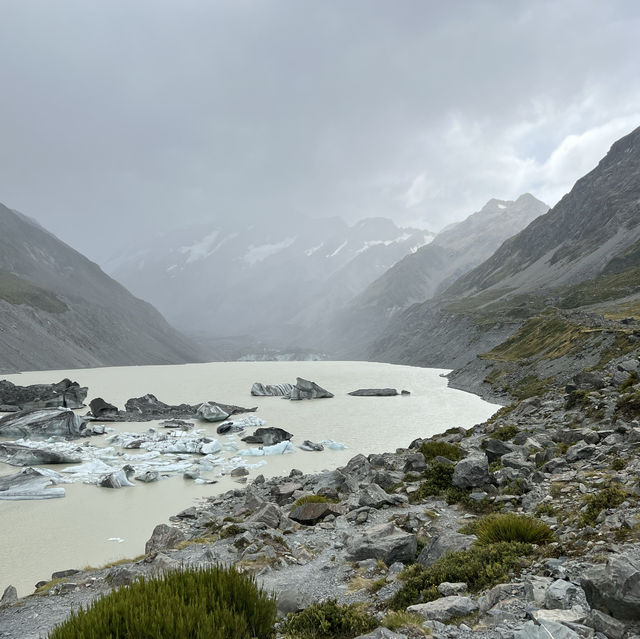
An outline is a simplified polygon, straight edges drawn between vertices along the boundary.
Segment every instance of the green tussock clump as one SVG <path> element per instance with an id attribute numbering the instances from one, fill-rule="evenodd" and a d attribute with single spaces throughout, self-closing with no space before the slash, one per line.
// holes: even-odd
<path id="1" fill-rule="evenodd" d="M 154 579 L 141 579 L 128 586 L 118 589 L 95 601 L 86 609 L 75 612 L 49 635 L 50 639 L 156 639 L 160 637 L 169 637 L 176 639 L 271 639 L 275 636 L 276 606 L 274 598 L 259 588 L 253 578 L 231 569 L 217 567 L 183 572 L 173 572 Z"/>
<path id="2" fill-rule="evenodd" d="M 385 615 L 381 622 L 382 626 L 394 632 L 403 629 L 407 629 L 412 632 L 412 636 L 416 635 L 429 636 L 431 632 L 422 626 L 424 619 L 421 615 L 404 611 L 393 611 Z"/>
<path id="3" fill-rule="evenodd" d="M 322 603 L 311 605 L 301 612 L 289 614 L 280 630 L 287 639 L 350 639 L 366 633 L 376 628 L 378 624 L 375 618 L 363 610 L 360 604 L 339 605 L 336 600 L 332 599 Z"/>
<path id="4" fill-rule="evenodd" d="M 453 488 L 453 481 L 454 465 L 437 462 L 432 462 L 424 473 L 424 479 L 421 483 L 416 496 L 417 499 L 424 499 L 431 496 L 441 496 L 445 494 L 447 490 Z"/>
<path id="5" fill-rule="evenodd" d="M 515 542 L 502 542 L 483 546 L 474 546 L 467 550 L 448 553 L 428 568 L 415 564 L 406 569 L 401 576 L 404 581 L 402 588 L 393 596 L 389 603 L 389 609 L 402 610 L 411 605 L 436 599 L 440 597 L 436 587 L 443 582 L 465 582 L 472 593 L 508 580 L 510 571 L 516 571 L 527 563 L 526 557 L 534 551 L 530 544 Z"/>
<path id="6" fill-rule="evenodd" d="M 614 508 L 620 505 L 627 497 L 626 491 L 620 486 L 615 483 L 603 488 L 594 494 L 588 495 L 584 498 L 583 505 L 584 509 L 581 516 L 581 521 L 583 525 L 588 525 L 593 526 L 602 511 L 610 508 Z"/>
<path id="7" fill-rule="evenodd" d="M 640 391 L 627 393 L 619 397 L 616 404 L 615 412 L 616 416 L 621 416 L 628 419 L 632 419 L 640 417 Z"/>
<path id="8" fill-rule="evenodd" d="M 488 436 L 493 439 L 498 439 L 502 441 L 508 441 L 514 438 L 517 433 L 518 435 L 519 429 L 514 425 L 505 425 L 495 431 Z"/>
<path id="9" fill-rule="evenodd" d="M 478 538 L 478 544 L 485 545 L 503 542 L 518 542 L 542 545 L 554 541 L 554 534 L 548 525 L 532 517 L 510 513 L 501 513 L 486 516 L 477 522 L 475 526 L 475 533 Z"/>
<path id="10" fill-rule="evenodd" d="M 293 506 L 293 508 L 309 503 L 336 503 L 338 500 L 328 498 L 324 496 L 320 495 L 308 495 L 297 499 Z"/>
<path id="11" fill-rule="evenodd" d="M 425 461 L 429 462 L 439 455 L 453 461 L 459 461 L 462 457 L 462 452 L 458 444 L 452 444 L 442 441 L 429 441 L 423 443 L 420 448 L 420 452 L 424 455 Z"/>
<path id="12" fill-rule="evenodd" d="M 620 391 L 623 392 L 629 391 L 634 385 L 638 383 L 639 380 L 638 375 L 635 371 L 632 371 L 627 378 L 620 388 Z"/>

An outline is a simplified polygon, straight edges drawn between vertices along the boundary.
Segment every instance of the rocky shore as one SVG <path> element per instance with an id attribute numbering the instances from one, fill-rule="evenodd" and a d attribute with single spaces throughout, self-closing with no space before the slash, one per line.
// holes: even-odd
<path id="1" fill-rule="evenodd" d="M 443 638 L 540 639 L 630 639 L 640 636 L 640 399 L 638 352 L 610 362 L 605 371 L 579 373 L 569 385 L 507 406 L 487 422 L 467 431 L 455 428 L 428 440 L 416 440 L 406 448 L 381 455 L 357 455 L 342 469 L 309 476 L 293 469 L 288 477 L 268 479 L 257 475 L 246 486 L 199 502 L 154 529 L 141 557 L 99 569 L 55 573 L 30 596 L 16 601 L 11 587 L 5 592 L 0 609 L 0 638 L 42 637 L 74 609 L 141 576 L 222 562 L 257 575 L 261 584 L 276 594 L 283 615 L 334 597 L 341 604 L 361 602 L 382 624 L 370 637 L 418 637 L 427 634 Z M 549 526 L 551 538 L 532 544 L 519 543 L 508 535 L 489 546 L 481 540 L 480 524 L 497 514 L 513 513 Z"/>

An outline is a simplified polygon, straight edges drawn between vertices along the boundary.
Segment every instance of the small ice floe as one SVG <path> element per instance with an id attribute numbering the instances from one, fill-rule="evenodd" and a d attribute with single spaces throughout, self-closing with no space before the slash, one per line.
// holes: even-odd
<path id="1" fill-rule="evenodd" d="M 331 450 L 343 450 L 347 448 L 345 444 L 340 442 L 337 442 L 333 440 L 322 440 L 320 443 Z"/>
<path id="2" fill-rule="evenodd" d="M 269 446 L 265 446 L 261 448 L 254 448 L 242 449 L 238 451 L 240 455 L 249 456 L 261 456 L 285 454 L 290 454 L 296 452 L 294 447 L 288 440 Z"/>
<path id="3" fill-rule="evenodd" d="M 29 500 L 58 498 L 66 496 L 64 488 L 58 487 L 51 487 L 58 483 L 67 483 L 54 471 L 43 469 L 37 469 L 28 467 L 17 473 L 0 477 L 0 500 Z"/>
<path id="4" fill-rule="evenodd" d="M 315 443 L 309 440 L 305 440 L 299 447 L 301 450 L 308 451 L 314 451 L 319 452 L 324 450 L 323 444 L 319 443 Z"/>
<path id="5" fill-rule="evenodd" d="M 111 537 L 106 540 L 110 542 L 123 543 L 124 541 L 124 539 L 119 537 Z"/>

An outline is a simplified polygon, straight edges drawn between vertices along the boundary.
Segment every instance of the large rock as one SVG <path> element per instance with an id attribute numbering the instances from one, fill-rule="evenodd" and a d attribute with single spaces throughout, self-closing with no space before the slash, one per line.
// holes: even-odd
<path id="1" fill-rule="evenodd" d="M 58 464 L 77 463 L 81 461 L 81 456 L 78 454 L 74 455 L 55 451 L 40 447 L 33 447 L 13 442 L 0 442 L 0 462 L 9 464 L 15 466 L 27 466 L 49 464 Z"/>
<path id="2" fill-rule="evenodd" d="M 12 585 L 8 585 L 5 589 L 1 598 L 0 599 L 0 608 L 11 605 L 17 602 L 17 589 Z"/>
<path id="3" fill-rule="evenodd" d="M 598 610 L 591 610 L 585 624 L 611 639 L 623 639 L 627 626 L 624 622 L 619 621 L 608 615 Z"/>
<path id="4" fill-rule="evenodd" d="M 544 620 L 538 626 L 532 621 L 526 622 L 521 628 L 514 633 L 514 639 L 580 639 L 580 635 L 566 626 L 557 622 Z"/>
<path id="5" fill-rule="evenodd" d="M 640 562 L 625 554 L 618 554 L 609 558 L 604 566 L 600 565 L 590 569 L 584 574 L 581 583 L 591 607 L 598 609 L 618 619 L 640 620 Z"/>
<path id="6" fill-rule="evenodd" d="M 94 418 L 104 421 L 114 421 L 118 416 L 118 408 L 99 397 L 92 400 L 89 405 L 91 413 Z"/>
<path id="7" fill-rule="evenodd" d="M 277 529 L 280 525 L 280 523 L 284 515 L 282 511 L 278 505 L 271 503 L 266 503 L 257 510 L 257 511 L 247 518 L 247 522 L 254 523 L 260 523 L 265 525 L 270 528 Z"/>
<path id="8" fill-rule="evenodd" d="M 488 460 L 486 455 L 482 453 L 476 453 L 468 456 L 457 463 L 454 470 L 453 481 L 454 486 L 461 488 L 473 488 L 483 486 L 490 482 L 490 477 L 488 467 Z"/>
<path id="9" fill-rule="evenodd" d="M 125 412 L 119 412 L 118 417 L 120 421 L 144 421 L 166 419 L 186 419 L 195 417 L 198 410 L 202 404 L 194 405 L 183 404 L 177 405 L 170 405 L 158 400 L 153 394 L 148 394 L 141 397 L 128 399 L 125 405 Z M 236 414 L 248 412 L 255 412 L 258 407 L 248 408 L 211 401 L 203 403 L 215 406 L 229 416 Z"/>
<path id="10" fill-rule="evenodd" d="M 217 422 L 226 420 L 229 416 L 229 414 L 222 410 L 218 405 L 208 402 L 203 402 L 198 408 L 196 414 L 196 418 L 209 422 Z"/>
<path id="11" fill-rule="evenodd" d="M 292 389 L 290 395 L 290 400 L 297 400 L 323 398 L 331 398 L 335 396 L 314 382 L 298 377 L 295 385 Z"/>
<path id="12" fill-rule="evenodd" d="M 399 394 L 397 389 L 391 388 L 381 388 L 379 389 L 359 389 L 348 393 L 348 395 L 355 396 L 395 396 Z"/>
<path id="13" fill-rule="evenodd" d="M 356 637 L 355 639 L 407 639 L 407 635 L 394 632 L 384 627 L 380 627 L 367 634 Z"/>
<path id="14" fill-rule="evenodd" d="M 436 535 L 429 540 L 422 550 L 417 560 L 420 564 L 427 568 L 434 564 L 435 562 L 449 552 L 465 550 L 471 547 L 477 538 L 472 535 L 466 535 L 455 532 L 450 532 L 442 535 Z"/>
<path id="15" fill-rule="evenodd" d="M 292 384 L 285 383 L 272 385 L 264 384 L 256 382 L 252 385 L 251 392 L 251 396 L 270 396 L 289 397 L 293 388 Z"/>
<path id="16" fill-rule="evenodd" d="M 310 526 L 314 525 L 329 515 L 338 515 L 342 514 L 341 509 L 334 504 L 330 503 L 319 503 L 309 502 L 296 507 L 289 514 L 289 518 L 299 523 Z"/>
<path id="17" fill-rule="evenodd" d="M 349 538 L 346 545 L 350 560 L 359 561 L 372 558 L 380 559 L 389 565 L 397 561 L 404 562 L 413 560 L 417 552 L 417 540 L 416 535 L 407 533 L 390 522 L 372 527 L 363 534 Z"/>
<path id="18" fill-rule="evenodd" d="M 31 439 L 47 439 L 51 437 L 61 437 L 67 439 L 72 439 L 93 434 L 91 430 L 87 429 L 85 420 L 74 414 L 71 410 L 62 408 L 53 408 L 22 411 L 14 414 L 10 414 L 0 419 L 0 437 L 19 437 Z"/>
<path id="19" fill-rule="evenodd" d="M 478 604 L 471 598 L 464 596 L 448 596 L 426 603 L 414 605 L 408 607 L 406 611 L 418 614 L 429 620 L 435 620 L 444 622 L 456 617 L 466 616 L 475 612 L 478 608 Z"/>
<path id="20" fill-rule="evenodd" d="M 145 554 L 155 551 L 160 551 L 173 548 L 178 544 L 186 539 L 182 531 L 177 528 L 169 526 L 165 524 L 159 524 L 154 529 L 151 538 L 145 543 Z"/>
<path id="21" fill-rule="evenodd" d="M 359 506 L 366 506 L 378 509 L 383 507 L 385 505 L 396 505 L 403 502 L 403 498 L 398 495 L 390 494 L 385 491 L 378 485 L 374 483 L 371 483 L 363 488 L 360 493 L 359 500 Z"/>
<path id="22" fill-rule="evenodd" d="M 272 427 L 267 427 L 265 428 L 257 428 L 252 434 L 242 438 L 242 441 L 249 443 L 254 443 L 266 445 L 271 445 L 290 440 L 294 435 L 280 428 Z"/>
<path id="23" fill-rule="evenodd" d="M 32 468 L 26 468 L 18 473 L 10 475 L 0 476 L 0 500 L 30 500 L 41 499 L 60 498 L 65 496 L 65 490 L 61 487 L 56 487 L 52 488 L 56 483 L 55 474 L 50 471 L 43 471 Z"/>
<path id="24" fill-rule="evenodd" d="M 545 594 L 545 607 L 548 609 L 561 609 L 568 610 L 578 601 L 581 589 L 577 586 L 569 581 L 558 579 L 551 584 Z"/>
<path id="25" fill-rule="evenodd" d="M 17 386 L 7 380 L 0 380 L 0 403 L 16 407 L 22 410 L 32 410 L 42 408 L 64 407 L 70 409 L 81 408 L 89 390 L 68 379 L 64 379 L 54 384 L 40 384 L 28 386 Z"/>
<path id="26" fill-rule="evenodd" d="M 490 463 L 500 460 L 502 456 L 512 452 L 517 448 L 514 445 L 499 439 L 489 438 L 484 441 L 483 448 L 487 456 Z"/>

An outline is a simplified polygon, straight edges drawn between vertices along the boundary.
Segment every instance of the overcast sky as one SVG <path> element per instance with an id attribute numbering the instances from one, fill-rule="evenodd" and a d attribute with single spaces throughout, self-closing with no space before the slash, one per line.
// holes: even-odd
<path id="1" fill-rule="evenodd" d="M 480 208 L 490 197 L 513 199 L 526 190 L 553 205 L 607 150 L 612 142 L 640 125 L 640 2 L 608 0 L 486 0 L 478 1 L 384 0 L 0 0 L 0 201 L 31 216 L 93 259 L 103 260 L 149 230 L 233 218 L 246 225 L 259 216 L 283 225 L 298 216 L 341 216 L 349 220 L 379 215 L 435 230 Z"/>

